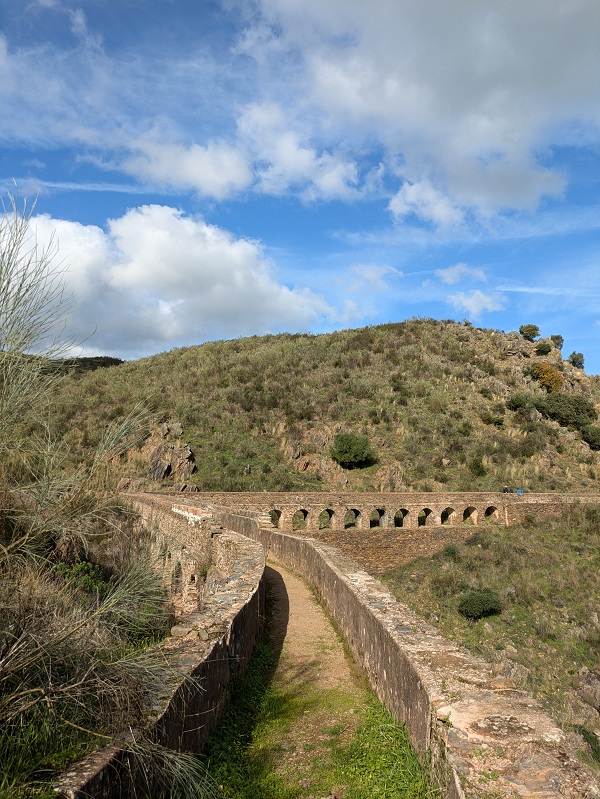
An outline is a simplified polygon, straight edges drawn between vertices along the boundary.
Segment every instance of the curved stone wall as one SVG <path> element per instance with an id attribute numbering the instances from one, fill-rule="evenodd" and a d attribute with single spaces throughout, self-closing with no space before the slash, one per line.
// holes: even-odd
<path id="1" fill-rule="evenodd" d="M 201 752 L 209 735 L 220 719 L 232 679 L 245 669 L 261 630 L 265 615 L 264 598 L 264 552 L 259 544 L 236 532 L 225 530 L 213 521 L 211 514 L 195 513 L 189 508 L 176 508 L 172 501 L 149 498 L 133 498 L 133 503 L 159 551 L 181 564 L 181 603 L 187 611 L 179 616 L 170 636 L 160 647 L 174 675 L 168 696 L 150 697 L 148 708 L 150 715 L 146 736 L 164 747 L 191 752 Z M 56 782 L 56 795 L 71 799 L 126 799 L 138 795 L 149 795 L 143 768 L 139 768 L 134 758 L 117 745 L 109 745 L 78 762 Z M 199 567 L 207 567 L 211 562 L 201 591 Z M 131 740 L 130 733 L 123 733 L 120 740 Z"/>

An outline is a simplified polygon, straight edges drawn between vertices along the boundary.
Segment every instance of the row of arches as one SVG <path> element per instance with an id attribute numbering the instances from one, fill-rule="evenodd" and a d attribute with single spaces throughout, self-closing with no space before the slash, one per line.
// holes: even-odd
<path id="1" fill-rule="evenodd" d="M 498 507 L 491 505 L 483 509 L 483 515 L 474 505 L 458 509 L 448 506 L 439 512 L 427 507 L 416 509 L 400 508 L 393 513 L 382 507 L 364 509 L 349 507 L 340 509 L 326 508 L 319 511 L 315 509 L 300 508 L 294 511 L 284 511 L 275 508 L 268 511 L 273 526 L 277 528 L 284 527 L 297 531 L 308 529 L 319 530 L 367 528 L 393 528 L 468 524 L 478 525 L 481 514 L 484 519 L 497 520 L 499 516 Z"/>

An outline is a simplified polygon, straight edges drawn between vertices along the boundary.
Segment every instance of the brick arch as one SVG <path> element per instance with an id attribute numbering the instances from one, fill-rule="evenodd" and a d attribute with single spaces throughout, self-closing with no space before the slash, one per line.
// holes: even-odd
<path id="1" fill-rule="evenodd" d="M 496 506 L 491 505 L 486 508 L 484 516 L 486 519 L 499 520 L 499 512 Z"/>
<path id="2" fill-rule="evenodd" d="M 334 525 L 333 523 L 335 515 L 334 511 L 330 508 L 326 508 L 321 511 L 318 516 L 318 526 L 320 530 L 325 529 L 331 529 Z"/>
<path id="3" fill-rule="evenodd" d="M 269 511 L 269 515 L 272 523 L 275 528 L 279 528 L 281 520 L 282 515 L 282 511 L 278 509 L 274 508 Z"/>
<path id="4" fill-rule="evenodd" d="M 452 525 L 456 523 L 456 512 L 454 508 L 448 506 L 442 510 L 440 519 L 442 525 Z"/>
<path id="5" fill-rule="evenodd" d="M 433 511 L 430 507 L 424 507 L 419 511 L 418 516 L 418 526 L 428 526 L 428 520 L 431 520 Z"/>
<path id="6" fill-rule="evenodd" d="M 394 515 L 394 527 L 402 527 L 406 526 L 405 522 L 409 516 L 410 513 L 408 509 L 404 508 L 399 508 Z"/>
<path id="7" fill-rule="evenodd" d="M 353 508 L 347 508 L 344 517 L 344 528 L 346 529 L 350 527 L 359 527 L 361 512 L 359 509 Z"/>
<path id="8" fill-rule="evenodd" d="M 468 524 L 477 525 L 478 521 L 478 514 L 477 509 L 473 506 L 469 506 L 464 509 L 463 514 L 463 523 Z"/>
<path id="9" fill-rule="evenodd" d="M 304 530 L 306 526 L 307 522 L 308 514 L 308 510 L 301 508 L 294 512 L 292 519 L 292 530 Z"/>
<path id="10" fill-rule="evenodd" d="M 370 528 L 374 528 L 383 527 L 385 523 L 386 513 L 385 508 L 373 508 L 370 513 L 369 524 Z"/>

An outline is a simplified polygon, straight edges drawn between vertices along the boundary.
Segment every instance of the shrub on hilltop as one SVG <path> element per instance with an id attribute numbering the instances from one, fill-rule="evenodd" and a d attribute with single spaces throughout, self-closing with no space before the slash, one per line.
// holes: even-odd
<path id="1" fill-rule="evenodd" d="M 533 324 L 526 324 L 519 327 L 519 333 L 527 340 L 533 342 L 535 338 L 540 335 L 540 331 L 538 326 Z"/>

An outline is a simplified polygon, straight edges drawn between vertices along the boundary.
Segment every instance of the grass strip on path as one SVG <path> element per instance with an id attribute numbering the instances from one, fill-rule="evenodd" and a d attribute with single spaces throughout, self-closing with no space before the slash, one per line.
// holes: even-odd
<path id="1" fill-rule="evenodd" d="M 344 643 L 337 637 L 324 613 L 323 618 L 328 628 L 323 634 L 304 641 L 294 640 L 295 652 L 300 647 L 304 657 L 290 661 L 290 653 L 285 645 L 281 650 L 273 620 L 273 601 L 271 597 L 269 628 L 264 640 L 258 645 L 245 676 L 238 681 L 220 727 L 211 738 L 205 753 L 211 775 L 218 785 L 220 795 L 229 799 L 311 799 L 333 796 L 348 799 L 414 799 L 438 796 L 410 743 L 405 728 L 397 724 L 369 690 L 355 669 L 350 680 L 345 672 L 337 682 L 322 672 L 331 661 L 332 648 L 337 647 L 336 657 L 344 657 Z M 290 605 L 289 618 L 300 615 L 299 631 L 306 627 L 308 608 Z M 305 602 L 317 603 L 305 586 Z"/>

